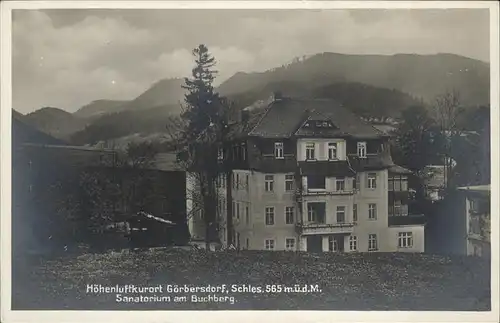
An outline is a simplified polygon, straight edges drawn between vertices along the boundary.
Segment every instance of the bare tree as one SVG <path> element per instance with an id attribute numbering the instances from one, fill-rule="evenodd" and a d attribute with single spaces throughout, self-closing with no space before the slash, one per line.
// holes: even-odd
<path id="1" fill-rule="evenodd" d="M 461 135 L 461 130 L 458 125 L 459 119 L 463 111 L 461 104 L 459 91 L 452 90 L 436 97 L 434 109 L 435 118 L 440 129 L 441 134 L 444 139 L 443 142 L 444 168 L 445 166 L 445 187 L 448 188 L 451 176 L 452 176 L 453 164 L 451 160 L 452 152 L 452 142 L 457 136 Z"/>

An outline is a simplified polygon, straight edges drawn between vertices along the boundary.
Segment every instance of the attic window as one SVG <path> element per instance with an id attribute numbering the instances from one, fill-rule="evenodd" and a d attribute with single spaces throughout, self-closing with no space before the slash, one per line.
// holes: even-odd
<path id="1" fill-rule="evenodd" d="M 313 127 L 316 128 L 334 128 L 334 126 L 332 122 L 327 120 L 308 120 L 304 125 L 304 127 L 309 128 Z"/>
<path id="2" fill-rule="evenodd" d="M 332 122 L 326 121 L 316 121 L 316 127 L 319 128 L 331 128 L 334 126 L 330 123 Z"/>

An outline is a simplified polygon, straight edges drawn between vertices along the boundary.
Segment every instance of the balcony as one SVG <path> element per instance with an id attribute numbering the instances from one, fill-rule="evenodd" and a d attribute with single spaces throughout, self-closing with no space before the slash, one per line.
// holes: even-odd
<path id="1" fill-rule="evenodd" d="M 309 190 L 303 190 L 298 193 L 303 196 L 323 196 L 342 195 L 353 195 L 355 191 L 353 189 L 347 190 L 332 191 L 308 189 Z"/>
<path id="2" fill-rule="evenodd" d="M 393 191 L 389 190 L 388 192 L 388 196 L 389 204 L 392 204 L 394 200 L 395 201 L 400 201 L 404 204 L 407 204 L 410 200 L 410 198 L 411 196 L 409 191 Z"/>
<path id="3" fill-rule="evenodd" d="M 425 225 L 426 223 L 426 219 L 425 215 L 421 214 L 408 214 L 410 215 L 392 216 L 390 215 L 388 218 L 388 224 L 389 226 L 410 225 Z"/>
<path id="4" fill-rule="evenodd" d="M 349 234 L 353 232 L 354 223 L 335 223 L 331 224 L 323 223 L 296 223 L 296 229 L 299 234 L 305 235 L 328 234 Z"/>
<path id="5" fill-rule="evenodd" d="M 356 175 L 354 171 L 346 160 L 326 161 L 298 161 L 298 166 L 301 176 L 313 176 L 336 177 L 352 177 Z"/>

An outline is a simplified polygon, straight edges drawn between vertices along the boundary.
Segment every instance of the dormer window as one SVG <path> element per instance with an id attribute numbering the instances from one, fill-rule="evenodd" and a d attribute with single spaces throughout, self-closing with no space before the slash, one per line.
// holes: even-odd
<path id="1" fill-rule="evenodd" d="M 357 145 L 357 153 L 358 157 L 362 158 L 366 158 L 366 142 L 358 142 Z"/>
<path id="2" fill-rule="evenodd" d="M 217 155 L 218 160 L 223 160 L 224 156 L 223 152 L 223 148 L 221 147 L 219 147 L 218 150 L 218 157 Z"/>
<path id="3" fill-rule="evenodd" d="M 328 143 L 328 159 L 331 160 L 336 160 L 337 158 L 337 143 Z"/>
<path id="4" fill-rule="evenodd" d="M 332 122 L 327 120 L 308 120 L 304 125 L 305 128 L 334 128 L 334 126 Z"/>
<path id="5" fill-rule="evenodd" d="M 326 121 L 316 121 L 316 127 L 319 128 L 330 128 L 332 126 L 330 122 Z"/>
<path id="6" fill-rule="evenodd" d="M 283 159 L 284 157 L 283 143 L 281 142 L 276 142 L 274 146 L 274 154 L 276 159 Z"/>

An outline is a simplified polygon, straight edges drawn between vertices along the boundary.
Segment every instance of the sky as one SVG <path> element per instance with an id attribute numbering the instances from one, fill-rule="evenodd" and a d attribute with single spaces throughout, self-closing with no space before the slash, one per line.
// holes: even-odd
<path id="1" fill-rule="evenodd" d="M 325 52 L 353 54 L 378 54 L 413 53 L 420 54 L 453 53 L 489 62 L 489 24 L 488 11 L 483 9 L 449 9 L 391 10 L 381 9 L 335 10 L 214 10 L 88 9 L 13 10 L 12 41 L 13 108 L 25 114 L 46 106 L 56 107 L 72 112 L 97 99 L 130 100 L 139 95 L 160 79 L 188 76 L 194 63 L 190 51 L 200 43 L 205 43 L 218 61 L 217 68 L 219 72 L 216 83 L 220 83 L 239 71 L 247 72 L 262 71 L 290 62 L 294 57 Z"/>

